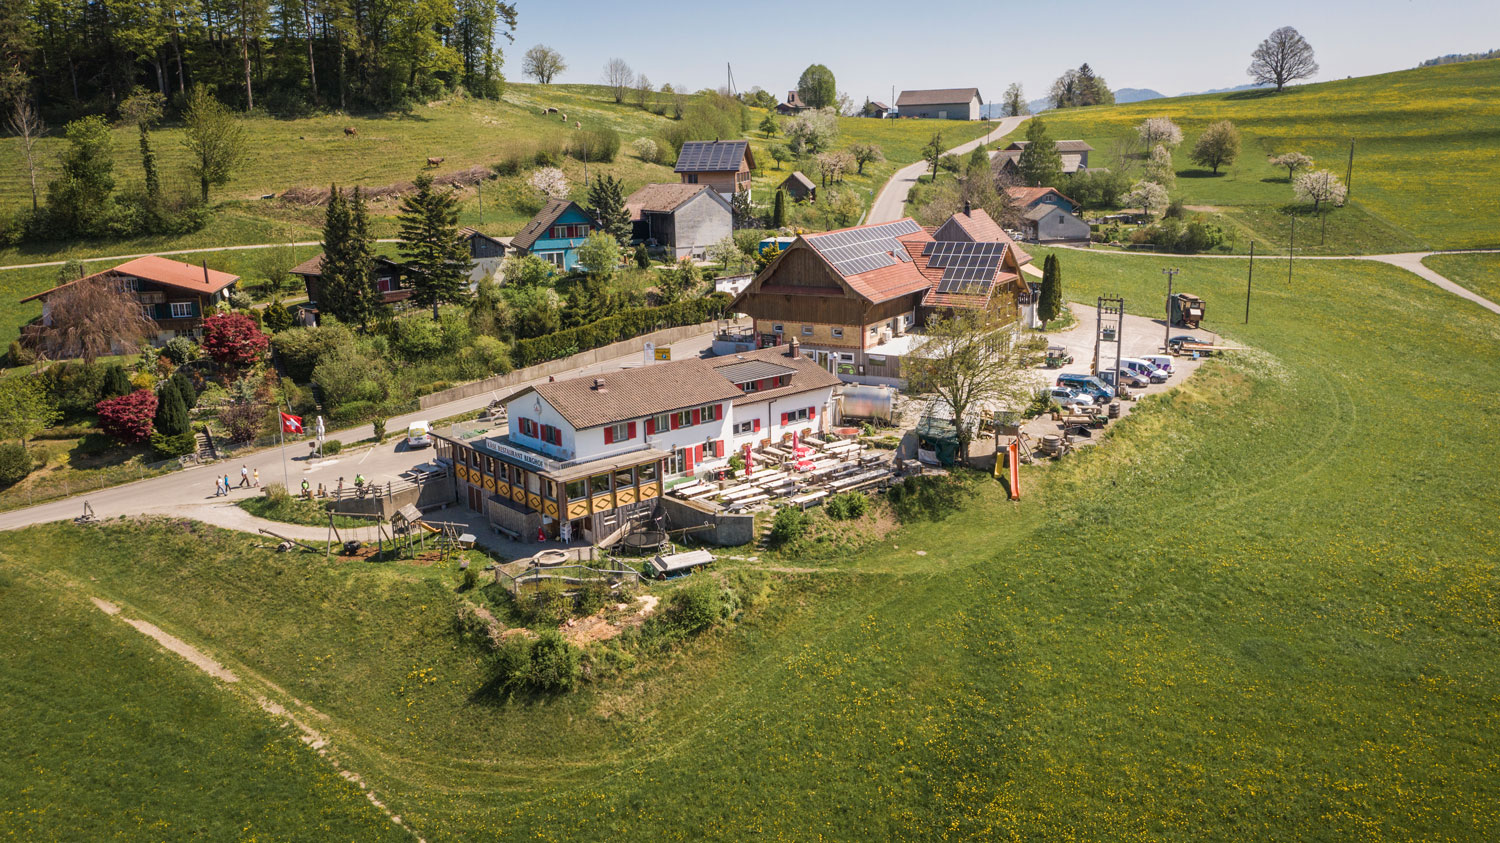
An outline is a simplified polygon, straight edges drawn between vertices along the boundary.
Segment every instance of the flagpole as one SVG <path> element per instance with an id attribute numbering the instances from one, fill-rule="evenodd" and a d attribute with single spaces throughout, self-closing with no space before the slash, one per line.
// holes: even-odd
<path id="1" fill-rule="evenodd" d="M 278 409 L 278 427 L 281 444 L 281 454 L 283 459 L 284 487 L 289 494 L 291 490 L 285 452 L 285 437 L 286 419 L 281 417 L 282 413 Z"/>

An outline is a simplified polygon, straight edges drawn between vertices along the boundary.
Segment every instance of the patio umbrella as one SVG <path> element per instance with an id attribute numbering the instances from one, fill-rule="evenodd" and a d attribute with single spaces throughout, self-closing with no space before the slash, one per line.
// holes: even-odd
<path id="1" fill-rule="evenodd" d="M 748 477 L 753 473 L 753 457 L 750 444 L 746 443 L 743 447 L 743 457 L 745 465 L 745 476 Z"/>

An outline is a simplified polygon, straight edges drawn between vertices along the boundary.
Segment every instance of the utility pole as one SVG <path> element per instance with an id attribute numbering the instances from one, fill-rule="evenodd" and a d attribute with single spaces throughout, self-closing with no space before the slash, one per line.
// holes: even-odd
<path id="1" fill-rule="evenodd" d="M 1250 246 L 1249 269 L 1247 276 L 1247 288 L 1244 323 L 1248 324 L 1250 312 L 1250 303 L 1253 278 L 1253 271 L 1254 249 L 1255 243 L 1252 239 Z"/>
<path id="2" fill-rule="evenodd" d="M 1355 140 L 1351 137 L 1350 144 L 1350 148 L 1345 182 L 1346 192 L 1345 203 L 1347 204 L 1348 199 L 1352 194 L 1352 169 L 1354 157 Z"/>
<path id="3" fill-rule="evenodd" d="M 1293 260 L 1295 237 L 1295 214 L 1290 216 L 1291 228 L 1289 242 L 1288 267 L 1288 285 L 1292 283 Z"/>
<path id="4" fill-rule="evenodd" d="M 478 207 L 479 224 L 483 226 L 484 220 L 484 214 L 482 192 L 483 177 L 476 184 Z"/>
<path id="5" fill-rule="evenodd" d="M 1163 353 L 1169 353 L 1170 347 L 1170 339 L 1172 320 L 1172 293 L 1174 277 L 1181 271 L 1177 268 L 1165 268 L 1161 271 L 1167 276 L 1168 281 L 1167 286 L 1166 315 L 1164 333 Z"/>

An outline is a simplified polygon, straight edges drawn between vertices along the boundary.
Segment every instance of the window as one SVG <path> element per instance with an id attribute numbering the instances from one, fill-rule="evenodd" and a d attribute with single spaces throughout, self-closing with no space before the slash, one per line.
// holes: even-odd
<path id="1" fill-rule="evenodd" d="M 590 491 L 591 495 L 599 495 L 610 491 L 610 475 L 606 473 L 592 476 L 589 481 Z"/>
<path id="2" fill-rule="evenodd" d="M 619 442 L 629 441 L 635 437 L 636 429 L 635 422 L 623 422 L 604 427 L 604 444 L 611 444 Z"/>
<path id="3" fill-rule="evenodd" d="M 809 325 L 802 325 L 801 331 L 803 336 L 813 336 L 813 326 Z"/>
<path id="4" fill-rule="evenodd" d="M 549 500 L 556 500 L 556 484 L 553 480 L 545 479 L 544 482 L 544 497 Z"/>
<path id="5" fill-rule="evenodd" d="M 742 390 L 747 393 L 759 391 L 761 381 L 750 381 L 740 385 Z"/>
<path id="6" fill-rule="evenodd" d="M 882 367 L 886 365 L 886 357 L 883 355 L 871 355 L 867 358 L 870 365 Z"/>
<path id="7" fill-rule="evenodd" d="M 846 363 L 852 363 L 854 360 L 854 355 L 851 353 L 840 353 L 839 356 L 840 361 Z"/>
<path id="8" fill-rule="evenodd" d="M 836 339 L 842 339 L 844 335 L 844 329 L 840 327 L 836 327 L 831 329 L 832 337 Z"/>
<path id="9" fill-rule="evenodd" d="M 670 414 L 663 413 L 652 417 L 647 422 L 648 427 L 647 430 L 648 435 L 662 432 L 670 429 Z"/>
<path id="10" fill-rule="evenodd" d="M 870 326 L 868 330 L 871 337 L 872 336 L 876 336 L 878 332 L 877 326 Z"/>
<path id="11" fill-rule="evenodd" d="M 717 404 L 710 404 L 698 408 L 699 411 L 700 423 L 705 423 L 718 420 L 722 418 L 721 411 L 721 406 Z"/>
<path id="12" fill-rule="evenodd" d="M 677 475 L 686 472 L 686 457 L 687 449 L 683 448 L 678 448 L 673 450 L 666 460 L 666 473 L 669 475 Z"/>
<path id="13" fill-rule="evenodd" d="M 813 417 L 811 408 L 803 408 L 798 410 L 782 413 L 782 425 L 808 420 Z"/>
<path id="14" fill-rule="evenodd" d="M 648 463 L 636 467 L 637 478 L 640 483 L 645 484 L 657 480 L 657 463 Z"/>
<path id="15" fill-rule="evenodd" d="M 143 316 L 147 319 L 150 320 L 154 318 L 153 307 L 152 305 L 140 305 Z"/>
<path id="16" fill-rule="evenodd" d="M 561 252 L 547 252 L 540 255 L 546 261 L 559 268 L 564 267 L 564 254 Z"/>
<path id="17" fill-rule="evenodd" d="M 690 184 L 698 184 L 698 175 L 693 173 L 688 173 L 684 175 L 685 183 Z"/>
<path id="18" fill-rule="evenodd" d="M 692 410 L 685 410 L 673 414 L 672 420 L 674 428 L 679 427 L 687 427 L 693 425 Z"/>
<path id="19" fill-rule="evenodd" d="M 784 333 L 784 326 L 778 323 L 773 325 L 773 333 L 778 334 Z"/>
<path id="20" fill-rule="evenodd" d="M 570 481 L 566 484 L 565 489 L 568 500 L 575 501 L 587 497 L 585 487 L 585 480 L 582 478 Z"/>
<path id="21" fill-rule="evenodd" d="M 634 484 L 634 468 L 628 468 L 617 469 L 614 474 L 615 489 L 631 488 Z"/>
<path id="22" fill-rule="evenodd" d="M 746 435 L 755 432 L 756 426 L 756 419 L 735 424 L 732 432 L 736 436 Z"/>

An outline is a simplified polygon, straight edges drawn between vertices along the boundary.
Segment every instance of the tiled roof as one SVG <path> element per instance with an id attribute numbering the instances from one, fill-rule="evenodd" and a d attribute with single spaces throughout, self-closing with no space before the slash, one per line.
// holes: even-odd
<path id="1" fill-rule="evenodd" d="M 625 201 L 626 209 L 632 220 L 638 220 L 643 212 L 670 213 L 702 192 L 712 190 L 708 185 L 673 183 L 653 183 L 646 185 L 629 195 Z"/>
<path id="2" fill-rule="evenodd" d="M 132 260 L 114 267 L 28 297 L 23 302 L 45 297 L 59 289 L 80 281 L 107 275 L 123 275 L 136 277 L 160 285 L 204 295 L 211 295 L 224 289 L 239 280 L 239 276 L 155 256 L 147 256 Z"/>
<path id="3" fill-rule="evenodd" d="M 1094 147 L 1081 140 L 1060 140 L 1055 142 L 1057 150 L 1061 153 L 1075 153 L 1093 151 Z M 1015 141 L 1007 147 L 1005 151 L 1018 151 L 1025 148 L 1029 141 Z"/>
<path id="4" fill-rule="evenodd" d="M 737 171 L 749 153 L 748 141 L 738 140 L 736 141 L 691 141 L 684 143 L 678 157 L 674 170 L 679 173 L 690 172 L 712 172 Z"/>
<path id="5" fill-rule="evenodd" d="M 911 106 L 924 106 L 940 104 L 967 103 L 980 94 L 978 88 L 935 89 L 902 91 L 897 100 L 897 109 Z"/>
<path id="6" fill-rule="evenodd" d="M 993 219 L 983 208 L 978 208 L 955 214 L 949 219 L 975 242 L 1005 242 L 1014 254 L 1018 262 L 1023 265 L 1032 261 L 1032 257 L 1018 246 L 1015 242 Z"/>
<path id="7" fill-rule="evenodd" d="M 815 183 L 808 177 L 800 171 L 793 171 L 780 185 L 785 186 L 789 183 L 794 182 L 800 185 L 807 190 L 812 190 L 816 189 Z"/>
<path id="8" fill-rule="evenodd" d="M 748 362 L 761 362 L 790 368 L 795 370 L 786 386 L 748 393 L 742 393 L 734 399 L 734 404 L 739 405 L 761 402 L 837 385 L 841 383 L 840 379 L 805 354 L 795 358 L 788 357 L 788 346 L 777 346 L 739 354 L 710 358 L 707 362 L 716 369 L 733 368 Z"/>
<path id="9" fill-rule="evenodd" d="M 697 358 L 602 374 L 604 389 L 595 389 L 595 375 L 539 384 L 514 396 L 519 397 L 533 391 L 546 401 L 576 429 L 584 429 L 730 399 L 743 394 L 740 389 L 722 377 L 717 376 L 708 361 Z"/>
<path id="10" fill-rule="evenodd" d="M 760 360 L 741 359 L 726 365 L 717 367 L 720 374 L 735 384 L 742 384 L 767 378 L 794 373 L 796 370 L 779 363 Z"/>
<path id="11" fill-rule="evenodd" d="M 306 276 L 321 276 L 321 266 L 324 256 L 324 252 L 319 254 L 305 261 L 288 271 L 290 274 Z M 399 263 L 383 256 L 373 256 L 373 263 L 382 264 L 395 268 L 402 268 Z"/>
<path id="12" fill-rule="evenodd" d="M 529 249 L 558 218 L 571 207 L 576 207 L 575 203 L 567 199 L 550 199 L 547 203 L 512 240 L 512 246 L 519 249 Z M 587 212 L 580 207 L 579 211 L 587 216 Z"/>
<path id="13" fill-rule="evenodd" d="M 1007 187 L 1006 193 L 1020 204 L 1029 208 L 1040 200 L 1050 195 L 1055 195 L 1076 208 L 1078 204 L 1054 188 L 1048 187 Z"/>

